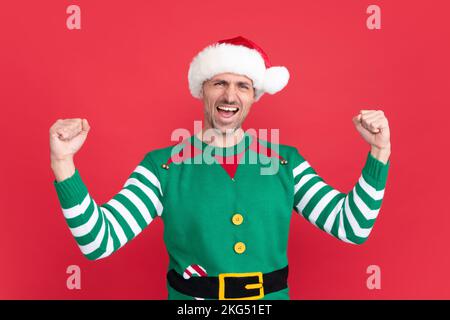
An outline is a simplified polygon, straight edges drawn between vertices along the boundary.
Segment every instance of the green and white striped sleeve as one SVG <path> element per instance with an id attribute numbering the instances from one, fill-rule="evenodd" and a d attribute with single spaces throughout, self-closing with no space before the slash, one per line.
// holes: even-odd
<path id="1" fill-rule="evenodd" d="M 162 215 L 163 210 L 162 199 L 163 195 L 155 166 L 147 154 L 144 158 L 130 175 L 120 191 L 110 200 L 106 204 L 98 205 L 91 196 L 81 178 L 77 168 L 71 177 L 59 182 L 54 179 L 54 184 L 65 219 L 81 251 L 88 260 L 95 260 L 105 258 L 122 247 L 135 237 L 157 217 Z"/>
<path id="2" fill-rule="evenodd" d="M 294 209 L 315 226 L 342 241 L 354 244 L 361 244 L 366 241 L 372 229 L 382 204 L 390 161 L 385 164 L 374 157 L 369 152 L 361 174 L 356 184 L 348 194 L 342 193 L 328 185 L 324 181 L 301 155 L 297 154 L 299 159 L 293 170 L 294 182 Z"/>

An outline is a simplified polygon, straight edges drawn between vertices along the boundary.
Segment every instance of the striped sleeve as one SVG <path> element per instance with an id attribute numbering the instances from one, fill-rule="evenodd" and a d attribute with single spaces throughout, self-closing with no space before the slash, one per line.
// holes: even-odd
<path id="1" fill-rule="evenodd" d="M 302 156 L 298 154 L 300 160 L 293 169 L 294 183 L 294 210 L 300 214 L 318 228 L 343 241 L 354 244 L 361 244 L 366 241 L 372 229 L 382 204 L 390 161 L 385 164 L 374 157 L 369 152 L 361 174 L 356 184 L 348 194 L 342 193 L 328 185 L 322 179 Z"/>
<path id="2" fill-rule="evenodd" d="M 98 205 L 91 196 L 81 178 L 77 168 L 71 177 L 59 182 L 54 179 L 54 184 L 63 213 L 70 230 L 76 241 L 81 251 L 88 260 L 95 260 L 105 258 L 122 247 L 135 237 L 157 217 L 162 215 L 163 210 L 162 199 L 163 195 L 160 182 L 150 158 L 146 156 L 129 176 L 122 188 L 113 198 L 104 204 Z"/>

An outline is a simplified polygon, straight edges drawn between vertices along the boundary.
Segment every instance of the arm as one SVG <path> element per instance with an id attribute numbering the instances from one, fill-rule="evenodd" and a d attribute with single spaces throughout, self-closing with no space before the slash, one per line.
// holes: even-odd
<path id="1" fill-rule="evenodd" d="M 95 260 L 109 256 L 135 237 L 157 217 L 162 214 L 162 192 L 156 169 L 149 153 L 145 157 L 131 174 L 121 190 L 107 203 L 99 205 L 91 197 L 74 164 L 73 158 L 86 141 L 90 127 L 87 119 L 74 118 L 76 119 L 59 119 L 50 127 L 50 151 L 51 167 L 56 178 L 54 184 L 66 221 L 82 252 L 88 259 Z"/>
<path id="2" fill-rule="evenodd" d="M 56 179 L 54 183 L 64 216 L 71 231 L 82 253 L 90 260 L 95 260 L 107 257 L 122 247 L 135 237 L 157 217 L 161 215 L 163 210 L 161 186 L 157 177 L 155 168 L 148 154 L 129 176 L 122 189 L 110 200 L 104 204 L 98 205 L 90 195 L 78 171 L 73 164 L 53 165 Z M 67 177 L 63 173 L 70 174 L 73 168 L 73 174 Z"/>
<path id="3" fill-rule="evenodd" d="M 369 152 L 367 156 L 366 162 L 358 181 L 350 193 L 346 194 L 338 191 L 327 184 L 323 180 L 303 157 L 299 155 L 299 164 L 293 169 L 294 183 L 294 209 L 314 225 L 331 235 L 345 242 L 356 244 L 361 244 L 366 241 L 372 229 L 381 206 L 390 162 L 385 164 L 378 160 Z"/>
<path id="4" fill-rule="evenodd" d="M 390 165 L 389 158 L 391 152 L 390 135 L 390 130 L 387 118 L 382 110 L 360 110 L 359 114 L 352 119 L 355 127 L 361 136 L 372 148 L 367 156 L 366 162 L 358 181 L 349 194 L 342 193 L 328 185 L 316 173 L 309 163 L 298 154 L 298 164 L 293 170 L 295 186 L 294 191 L 294 206 L 296 211 L 300 213 L 310 222 L 326 232 L 343 241 L 356 244 L 361 244 L 366 241 L 372 229 L 381 207 L 386 183 L 388 170 Z"/>

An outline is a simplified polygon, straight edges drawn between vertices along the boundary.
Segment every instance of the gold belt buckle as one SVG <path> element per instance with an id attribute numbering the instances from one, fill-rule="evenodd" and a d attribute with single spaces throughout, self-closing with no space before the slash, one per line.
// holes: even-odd
<path id="1" fill-rule="evenodd" d="M 263 276 L 262 272 L 251 272 L 249 273 L 222 273 L 218 275 L 219 281 L 219 300 L 255 300 L 264 297 Z M 251 277 L 253 276 L 257 276 L 259 281 L 258 283 L 250 284 L 245 285 L 245 289 L 259 289 L 260 291 L 258 295 L 254 296 L 247 297 L 241 298 L 225 298 L 225 278 L 232 277 L 236 277 L 240 278 L 245 277 Z"/>

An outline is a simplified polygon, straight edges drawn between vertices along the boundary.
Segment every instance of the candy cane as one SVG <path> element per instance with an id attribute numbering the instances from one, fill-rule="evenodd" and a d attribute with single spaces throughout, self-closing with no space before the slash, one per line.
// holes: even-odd
<path id="1" fill-rule="evenodd" d="M 188 279 L 194 275 L 201 277 L 207 276 L 206 270 L 201 266 L 196 264 L 191 264 L 184 270 L 183 277 L 186 279 Z M 204 300 L 204 298 L 194 297 L 197 300 Z"/>

